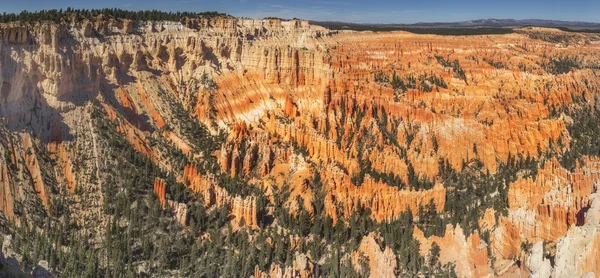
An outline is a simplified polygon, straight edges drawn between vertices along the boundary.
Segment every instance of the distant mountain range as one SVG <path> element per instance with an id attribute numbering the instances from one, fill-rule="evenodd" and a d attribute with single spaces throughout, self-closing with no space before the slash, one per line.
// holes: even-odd
<path id="1" fill-rule="evenodd" d="M 585 22 L 577 21 L 544 20 L 542 19 L 526 19 L 522 20 L 508 19 L 495 19 L 492 18 L 488 19 L 482 19 L 457 22 L 446 22 L 424 23 L 417 23 L 410 25 L 413 26 L 458 27 L 516 27 L 529 26 L 552 27 L 566 27 L 589 28 L 600 28 L 600 23 Z"/>
<path id="2" fill-rule="evenodd" d="M 581 30 L 585 29 L 592 30 L 600 30 L 600 23 L 573 21 L 548 20 L 538 19 L 525 19 L 521 20 L 509 19 L 483 19 L 454 22 L 422 22 L 411 24 L 370 24 L 352 23 L 329 21 L 311 21 L 311 23 L 327 27 L 333 29 L 370 30 L 385 30 L 411 28 L 510 28 L 530 26 L 562 28 L 567 28 L 575 30 Z"/>

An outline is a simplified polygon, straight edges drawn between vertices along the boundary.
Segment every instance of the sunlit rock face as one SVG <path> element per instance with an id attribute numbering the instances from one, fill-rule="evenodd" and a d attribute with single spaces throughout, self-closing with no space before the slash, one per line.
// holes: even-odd
<path id="1" fill-rule="evenodd" d="M 73 200 L 74 221 L 99 245 L 110 218 L 106 213 L 104 189 L 120 180 L 105 168 L 131 154 L 114 152 L 128 146 L 158 168 L 147 187 L 163 212 L 203 241 L 209 237 L 191 229 L 190 211 L 196 201 L 209 211 L 227 208 L 231 230 L 265 231 L 281 229 L 278 218 L 265 225 L 264 216 L 274 217 L 275 205 L 288 209 L 290 215 L 325 213 L 335 225 L 349 221 L 366 210 L 372 223 L 392 223 L 409 214 L 417 224 L 425 210 L 442 218 L 444 232 L 435 236 L 415 226 L 411 236 L 419 243 L 417 253 L 429 260 L 433 244 L 439 246 L 439 263 L 452 264 L 459 277 L 483 277 L 525 274 L 560 277 L 600 275 L 596 255 L 600 252 L 596 197 L 600 175 L 600 158 L 589 154 L 580 158 L 572 168 L 565 165 L 565 154 L 573 150 L 573 111 L 598 105 L 600 41 L 596 35 L 581 35 L 576 43 L 560 44 L 535 38 L 530 33 L 564 34 L 558 30 L 524 29 L 509 35 L 453 36 L 419 35 L 403 32 L 336 32 L 298 20 L 215 18 L 144 22 L 106 18 L 72 23 L 0 24 L 0 115 L 4 118 L 0 131 L 0 209 L 6 218 L 19 224 L 29 222 L 36 211 L 51 211 L 60 191 Z M 362 235 L 355 249 L 340 258 L 365 275 L 365 259 L 371 277 L 392 277 L 403 273 L 402 259 L 377 230 L 371 230 Z M 285 266 L 273 265 L 265 271 L 255 267 L 254 277 L 314 277 L 322 262 L 299 249 L 304 239 L 291 236 L 296 243 L 293 262 Z M 483 192 L 461 206 L 481 211 L 478 219 L 457 220 L 448 214 L 457 210 L 456 202 L 476 189 Z M 558 73 L 547 66 L 552 57 L 577 57 L 580 66 Z M 187 201 L 178 195 L 180 185 L 194 195 Z M 488 192 L 483 189 L 502 177 L 501 185 Z M 468 174 L 474 179 L 458 182 L 458 176 Z M 284 189 L 289 191 L 284 200 L 277 200 Z M 489 184 L 474 182 L 491 176 Z"/>

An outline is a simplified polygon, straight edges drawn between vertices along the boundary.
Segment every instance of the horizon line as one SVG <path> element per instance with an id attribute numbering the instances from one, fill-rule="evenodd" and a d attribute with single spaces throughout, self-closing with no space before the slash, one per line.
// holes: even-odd
<path id="1" fill-rule="evenodd" d="M 473 21 L 488 20 L 503 20 L 526 21 L 549 21 L 567 23 L 598 24 L 600 28 L 600 21 L 563 20 L 559 19 L 533 18 L 513 18 L 509 17 L 499 18 L 494 17 L 470 19 L 453 21 L 418 21 L 410 23 L 403 23 L 395 22 L 391 23 L 375 22 L 363 22 L 340 20 L 321 20 L 297 17 L 288 18 L 273 16 L 275 17 L 258 17 L 236 16 L 232 13 L 228 13 L 215 10 L 193 11 L 170 11 L 155 9 L 131 9 L 114 7 L 98 8 L 77 8 L 68 6 L 67 8 L 60 8 L 36 10 L 29 10 L 25 9 L 19 12 L 4 12 L 4 14 L 13 14 L 17 15 L 24 12 L 33 13 L 38 13 L 43 11 L 60 10 L 64 11 L 69 8 L 77 10 L 90 10 L 115 9 L 134 12 L 145 11 L 158 11 L 168 13 L 207 13 L 214 12 L 219 13 L 236 18 L 261 19 L 275 18 L 283 20 L 306 20 L 311 22 L 342 23 L 362 25 L 407 25 L 430 24 L 448 24 L 465 23 Z"/>

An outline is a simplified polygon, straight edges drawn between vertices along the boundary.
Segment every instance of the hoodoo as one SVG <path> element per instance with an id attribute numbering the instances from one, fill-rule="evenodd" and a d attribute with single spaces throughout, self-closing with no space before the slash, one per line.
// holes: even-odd
<path id="1" fill-rule="evenodd" d="M 0 271 L 36 276 L 43 270 L 56 277 L 405 277 L 593 277 L 600 275 L 599 197 L 600 171 L 600 37 L 597 33 L 534 27 L 494 29 L 419 29 L 423 35 L 400 30 L 384 32 L 333 30 L 305 20 L 237 18 L 219 13 L 166 13 L 157 11 L 67 10 L 0 16 L 0 234 L 4 235 Z"/>

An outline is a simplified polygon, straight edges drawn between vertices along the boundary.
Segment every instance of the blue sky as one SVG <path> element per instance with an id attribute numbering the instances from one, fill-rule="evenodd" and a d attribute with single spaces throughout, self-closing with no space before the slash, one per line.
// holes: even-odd
<path id="1" fill-rule="evenodd" d="M 0 12 L 18 12 L 25 9 L 32 10 L 73 7 L 80 8 L 95 8 L 114 7 L 135 10 L 155 9 L 169 11 L 201 11 L 214 10 L 238 16 L 260 18 L 270 16 L 286 18 L 300 18 L 318 20 L 328 20 L 364 23 L 401 23 L 458 21 L 483 18 L 544 19 L 579 21 L 600 22 L 600 0 L 572 0 L 568 1 L 546 0 L 505 0 L 501 1 L 481 0 L 462 0 L 458 1 L 436 0 L 407 1 L 403 0 L 352 0 L 348 1 L 334 0 L 290 0 L 286 1 L 264 0 L 106 0 L 97 1 L 76 0 L 0 0 Z"/>

